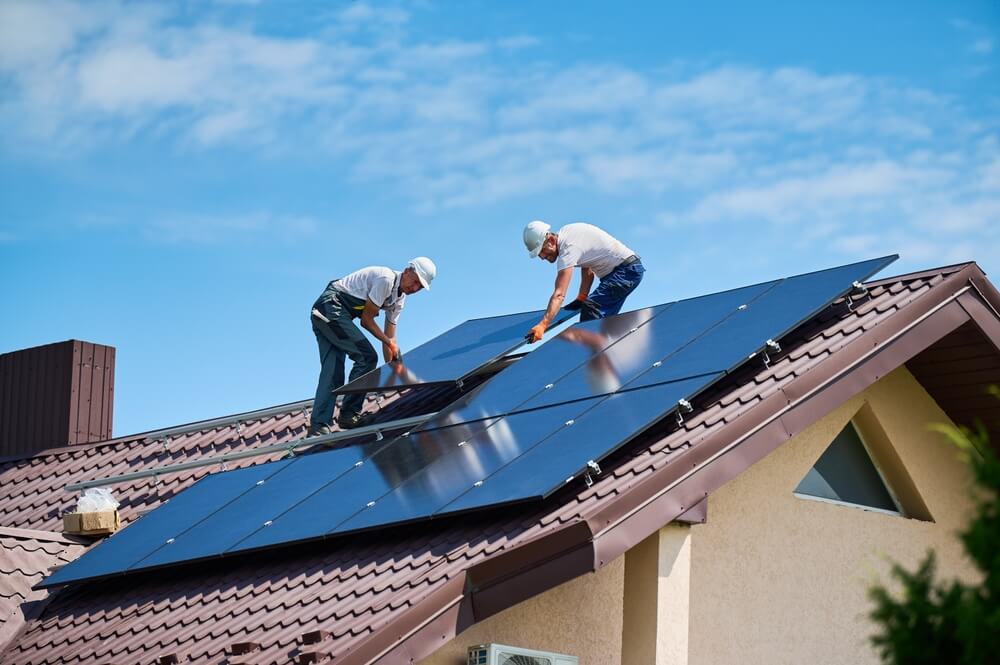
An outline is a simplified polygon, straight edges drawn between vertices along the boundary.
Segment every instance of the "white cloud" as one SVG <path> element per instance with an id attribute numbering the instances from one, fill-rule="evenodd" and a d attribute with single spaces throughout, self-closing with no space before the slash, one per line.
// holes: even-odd
<path id="1" fill-rule="evenodd" d="M 797 237 L 851 254 L 879 248 L 889 241 L 911 245 L 918 255 L 946 242 L 948 234 L 974 235 L 993 248 L 1000 184 L 996 129 L 983 121 L 973 122 L 955 102 L 929 91 L 851 73 L 824 74 L 801 67 L 699 66 L 681 62 L 659 69 L 641 69 L 603 61 L 569 67 L 530 59 L 538 38 L 520 34 L 480 41 L 414 39 L 408 32 L 409 15 L 400 9 L 362 2 L 351 3 L 319 20 L 309 35 L 270 35 L 250 23 L 221 24 L 211 18 L 193 22 L 167 5 L 35 0 L 0 4 L 0 68 L 11 76 L 0 110 L 0 120 L 9 128 L 0 142 L 8 150 L 98 149 L 107 143 L 174 140 L 181 150 L 212 150 L 223 144 L 249 153 L 258 150 L 330 161 L 359 182 L 375 182 L 409 198 L 419 212 L 475 206 L 567 188 L 656 203 L 663 224 L 798 224 Z M 168 242 L 218 242 L 229 236 L 308 234 L 316 222 L 267 214 L 222 217 L 191 215 L 159 218 L 142 226 L 150 237 Z"/>
<path id="2" fill-rule="evenodd" d="M 992 39 L 979 39 L 974 42 L 970 48 L 972 52 L 983 55 L 989 54 L 993 52 L 994 46 Z"/>

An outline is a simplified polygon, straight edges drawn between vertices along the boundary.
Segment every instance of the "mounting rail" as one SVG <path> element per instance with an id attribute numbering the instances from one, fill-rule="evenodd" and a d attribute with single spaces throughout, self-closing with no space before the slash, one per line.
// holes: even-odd
<path id="1" fill-rule="evenodd" d="M 80 491 L 90 488 L 122 483 L 144 478 L 154 478 L 163 475 L 206 466 L 221 465 L 228 461 L 280 452 L 292 453 L 297 447 L 327 444 L 368 434 L 373 434 L 381 440 L 383 432 L 398 429 L 407 429 L 423 423 L 437 415 L 437 412 L 384 422 L 318 436 L 297 439 L 284 443 L 257 448 L 250 448 L 221 455 L 114 476 L 70 484 L 65 487 L 65 491 L 72 492 Z"/>

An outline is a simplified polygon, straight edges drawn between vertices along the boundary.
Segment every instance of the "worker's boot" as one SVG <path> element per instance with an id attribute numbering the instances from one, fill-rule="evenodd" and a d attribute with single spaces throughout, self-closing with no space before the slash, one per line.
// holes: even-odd
<path id="1" fill-rule="evenodd" d="M 337 420 L 337 425 L 343 430 L 352 429 L 365 426 L 371 424 L 373 419 L 373 414 L 369 413 L 356 413 L 354 414 L 340 414 Z"/>
<path id="2" fill-rule="evenodd" d="M 325 423 L 315 425 L 310 425 L 308 430 L 307 437 L 321 436 L 323 435 L 332 433 L 333 431 L 330 425 Z"/>

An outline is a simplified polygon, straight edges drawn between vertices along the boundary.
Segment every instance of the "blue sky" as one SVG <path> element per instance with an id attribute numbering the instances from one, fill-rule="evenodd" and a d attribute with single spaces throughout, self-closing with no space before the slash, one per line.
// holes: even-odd
<path id="1" fill-rule="evenodd" d="M 434 257 L 440 272 L 432 291 L 413 296 L 400 320 L 400 347 L 408 349 L 465 319 L 543 307 L 554 275 L 552 266 L 526 258 L 519 236 L 526 221 L 592 221 L 611 231 L 642 256 L 649 272 L 628 305 L 637 307 L 894 252 L 903 255 L 893 273 L 976 259 L 988 273 L 1000 269 L 1000 12 L 996 2 L 681 3 L 527 2 L 74 2 L 0 1 L 0 352 L 76 337 L 118 348 L 114 431 L 118 435 L 311 397 L 319 366 L 307 310 L 329 279 L 371 263 L 401 267 L 415 254 Z"/>

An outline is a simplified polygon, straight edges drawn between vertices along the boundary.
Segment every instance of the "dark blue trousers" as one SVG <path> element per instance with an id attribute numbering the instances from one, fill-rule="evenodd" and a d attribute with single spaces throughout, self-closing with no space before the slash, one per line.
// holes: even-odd
<path id="1" fill-rule="evenodd" d="M 619 313 L 626 299 L 635 289 L 639 284 L 645 271 L 640 260 L 632 263 L 619 265 L 610 273 L 600 280 L 599 286 L 591 292 L 581 308 L 580 321 L 599 319 Z"/>

